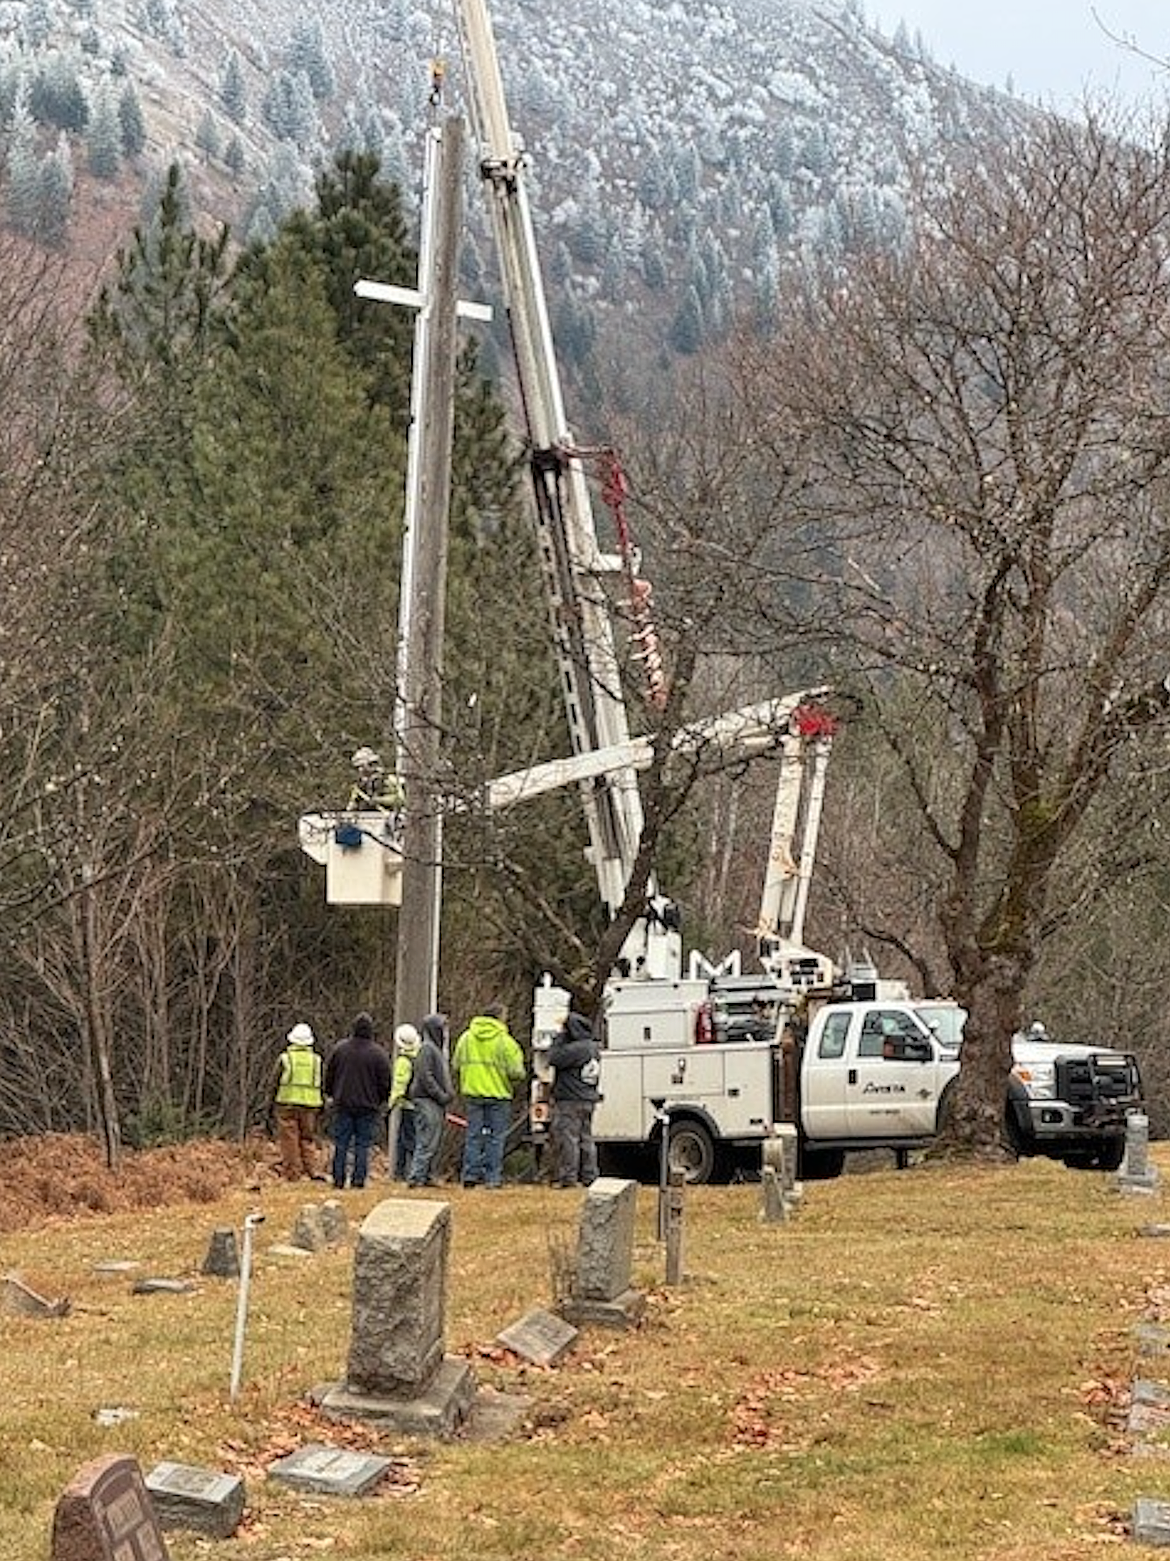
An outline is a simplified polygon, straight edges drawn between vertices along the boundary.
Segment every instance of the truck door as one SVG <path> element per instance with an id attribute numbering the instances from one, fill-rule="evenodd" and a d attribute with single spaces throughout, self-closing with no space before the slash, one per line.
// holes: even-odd
<path id="1" fill-rule="evenodd" d="M 849 1058 L 849 1066 L 842 1069 L 845 1079 L 848 1136 L 857 1139 L 891 1139 L 932 1135 L 935 1128 L 939 1084 L 936 1045 L 910 1015 L 900 1010 L 875 1007 L 863 1013 L 855 1051 Z M 917 1056 L 905 1057 L 906 1042 L 912 1043 Z"/>
<path id="2" fill-rule="evenodd" d="M 849 1030 L 859 1017 L 851 1009 L 825 1010 L 820 1030 L 813 1044 L 806 1048 L 801 1070 L 801 1124 L 808 1139 L 842 1139 L 848 1136 L 846 1055 L 849 1050 Z"/>

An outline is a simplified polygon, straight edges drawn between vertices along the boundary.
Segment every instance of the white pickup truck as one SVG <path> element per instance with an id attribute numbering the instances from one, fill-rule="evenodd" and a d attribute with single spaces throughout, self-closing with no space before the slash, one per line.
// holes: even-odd
<path id="1" fill-rule="evenodd" d="M 602 1055 L 601 1099 L 593 1123 L 602 1158 L 615 1167 L 660 1144 L 663 1124 L 669 1118 L 671 1161 L 695 1181 L 707 1181 L 755 1150 L 777 1122 L 793 1121 L 799 1129 L 803 1175 L 810 1178 L 840 1175 L 848 1152 L 885 1148 L 903 1151 L 928 1146 L 940 1128 L 960 1066 L 963 1010 L 952 1004 L 876 1000 L 825 1004 L 815 1015 L 802 1045 L 757 1028 L 747 1037 L 701 1023 L 658 1035 L 648 1023 L 638 1034 L 616 1029 Z M 1116 1169 L 1124 1152 L 1126 1115 L 1142 1106 L 1141 1079 L 1134 1056 L 1110 1048 L 1017 1037 L 1005 1105 L 1005 1132 L 1018 1154 L 1058 1157 L 1075 1168 Z"/>

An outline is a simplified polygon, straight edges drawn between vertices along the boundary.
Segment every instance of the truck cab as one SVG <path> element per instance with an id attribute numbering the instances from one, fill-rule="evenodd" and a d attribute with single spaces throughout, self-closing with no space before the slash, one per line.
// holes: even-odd
<path id="1" fill-rule="evenodd" d="M 808 1154 L 825 1158 L 852 1150 L 879 1147 L 902 1149 L 925 1146 L 939 1132 L 961 1064 L 964 1009 L 951 1002 L 829 1004 L 818 1012 L 811 1025 L 800 1067 L 799 1125 Z M 1110 1047 L 1056 1041 L 1035 1030 L 1012 1037 L 1013 1066 L 1006 1087 L 1004 1133 L 1017 1155 L 1054 1157 L 1077 1169 L 1117 1169 L 1124 1155 L 1126 1116 L 1143 1106 L 1141 1077 L 1135 1057 Z"/>

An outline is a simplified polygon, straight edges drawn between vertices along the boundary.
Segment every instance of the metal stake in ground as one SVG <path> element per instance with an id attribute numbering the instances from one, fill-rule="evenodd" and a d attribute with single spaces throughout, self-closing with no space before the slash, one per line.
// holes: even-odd
<path id="1" fill-rule="evenodd" d="M 655 1120 L 661 1127 L 659 1169 L 659 1188 L 657 1229 L 659 1241 L 666 1241 L 668 1224 L 667 1203 L 670 1169 L 670 1106 L 663 1097 L 652 1097 L 651 1103 L 655 1113 Z"/>
<path id="2" fill-rule="evenodd" d="M 677 1169 L 671 1171 L 666 1195 L 667 1203 L 665 1240 L 666 1246 L 666 1259 L 665 1278 L 667 1285 L 676 1285 L 682 1282 L 684 1271 L 685 1194 L 686 1172 Z"/>
<path id="3" fill-rule="evenodd" d="M 239 1392 L 242 1369 L 244 1342 L 252 1264 L 254 1229 L 266 1219 L 263 1213 L 251 1213 L 245 1217 L 231 1374 L 230 1397 L 234 1402 Z"/>

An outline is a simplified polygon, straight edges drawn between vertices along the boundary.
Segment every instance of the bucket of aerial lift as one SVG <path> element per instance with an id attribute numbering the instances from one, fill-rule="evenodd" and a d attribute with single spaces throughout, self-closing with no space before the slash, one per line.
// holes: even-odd
<path id="1" fill-rule="evenodd" d="M 326 868 L 326 903 L 335 906 L 400 906 L 402 899 L 402 864 L 400 819 L 385 811 L 303 815 L 298 826 L 302 850 Z"/>

